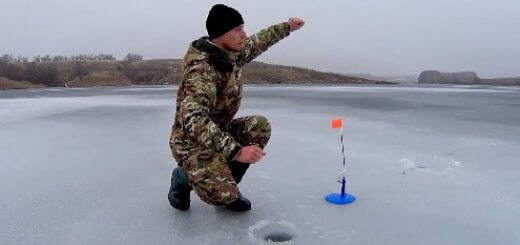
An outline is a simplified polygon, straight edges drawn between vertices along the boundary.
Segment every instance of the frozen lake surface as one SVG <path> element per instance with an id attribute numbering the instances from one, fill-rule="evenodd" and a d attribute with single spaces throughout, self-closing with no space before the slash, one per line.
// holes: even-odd
<path id="1" fill-rule="evenodd" d="M 265 159 L 250 169 L 239 186 L 245 196 L 252 200 L 253 210 L 247 213 L 236 213 L 206 205 L 192 192 L 192 206 L 187 213 L 170 208 L 167 197 L 171 172 L 175 164 L 170 154 L 168 141 L 175 108 L 176 86 L 163 87 L 118 87 L 0 91 L 0 244 L 267 244 L 265 236 L 273 233 L 277 237 L 292 236 L 292 244 L 519 244 L 520 233 L 520 89 L 512 87 L 444 86 L 246 86 L 240 115 L 262 114 L 271 120 L 273 131 Z M 337 206 L 326 203 L 323 196 L 340 190 L 335 178 L 342 168 L 339 133 L 330 129 L 330 118 L 344 117 L 347 160 L 348 191 L 358 198 L 353 204 Z"/>

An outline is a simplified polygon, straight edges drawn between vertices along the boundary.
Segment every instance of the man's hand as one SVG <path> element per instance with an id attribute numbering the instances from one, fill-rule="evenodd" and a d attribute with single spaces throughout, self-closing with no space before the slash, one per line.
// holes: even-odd
<path id="1" fill-rule="evenodd" d="M 290 32 L 296 31 L 297 30 L 301 28 L 305 23 L 302 19 L 298 18 L 289 18 L 288 22 L 289 24 L 290 29 L 289 27 Z"/>
<path id="2" fill-rule="evenodd" d="M 251 146 L 246 146 L 241 149 L 239 154 L 238 155 L 234 160 L 245 163 L 255 163 L 259 161 L 265 154 L 262 150 L 262 149 L 254 145 L 249 145 Z"/>

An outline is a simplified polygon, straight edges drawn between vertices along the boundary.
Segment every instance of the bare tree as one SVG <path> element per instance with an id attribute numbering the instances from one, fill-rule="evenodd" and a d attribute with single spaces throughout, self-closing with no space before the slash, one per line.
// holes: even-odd
<path id="1" fill-rule="evenodd" d="M 100 54 L 96 56 L 96 60 L 115 60 L 115 57 L 113 55 L 107 54 Z"/>
<path id="2" fill-rule="evenodd" d="M 17 81 L 24 80 L 24 72 L 23 65 L 19 64 L 10 63 L 4 62 L 0 62 L 0 76 L 5 77 L 11 80 Z"/>
<path id="3" fill-rule="evenodd" d="M 1 56 L 0 57 L 0 62 L 7 63 L 12 63 L 14 59 L 12 55 L 10 54 L 5 54 Z"/>
<path id="4" fill-rule="evenodd" d="M 27 64 L 26 71 L 26 80 L 30 81 L 34 83 L 41 83 L 49 87 L 59 87 L 64 86 L 58 80 L 58 72 L 57 68 L 55 64 L 49 64 L 32 62 Z"/>
<path id="5" fill-rule="evenodd" d="M 66 56 L 65 58 L 65 56 L 57 55 L 58 56 L 54 56 L 52 60 L 55 61 L 65 61 Z"/>
<path id="6" fill-rule="evenodd" d="M 52 60 L 50 56 L 51 55 L 46 55 L 41 57 L 41 61 L 46 62 L 47 61 L 51 61 Z"/>
<path id="7" fill-rule="evenodd" d="M 28 57 L 22 56 L 16 56 L 18 57 L 14 58 L 13 63 L 21 63 L 28 62 Z"/>
<path id="8" fill-rule="evenodd" d="M 88 71 L 84 65 L 84 62 L 80 61 L 76 61 L 73 70 L 73 77 L 79 77 L 82 81 L 84 76 L 88 75 Z"/>
<path id="9" fill-rule="evenodd" d="M 128 53 L 123 60 L 125 62 L 130 62 L 139 61 L 143 60 L 143 56 L 138 54 Z"/>

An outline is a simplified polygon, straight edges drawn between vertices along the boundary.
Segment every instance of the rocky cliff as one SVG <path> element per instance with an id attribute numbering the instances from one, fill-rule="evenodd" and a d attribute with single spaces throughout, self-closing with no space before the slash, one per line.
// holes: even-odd
<path id="1" fill-rule="evenodd" d="M 432 70 L 434 71 L 425 71 L 421 72 L 417 82 L 420 84 L 480 84 L 481 80 L 475 72 L 469 71 L 464 72 L 446 73 L 442 73 L 438 71 Z"/>

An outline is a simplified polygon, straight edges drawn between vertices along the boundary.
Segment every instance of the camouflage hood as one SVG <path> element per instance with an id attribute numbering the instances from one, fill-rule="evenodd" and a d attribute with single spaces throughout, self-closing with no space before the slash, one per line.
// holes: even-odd
<path id="1" fill-rule="evenodd" d="M 188 51 L 187 57 L 185 59 L 185 65 L 188 66 L 198 61 L 207 60 L 214 68 L 220 72 L 224 73 L 233 71 L 237 54 L 224 50 L 212 43 L 208 41 L 208 37 L 201 37 L 200 39 L 193 41 Z"/>

